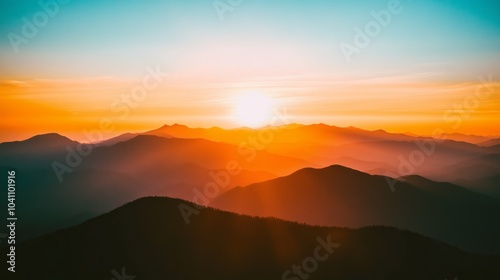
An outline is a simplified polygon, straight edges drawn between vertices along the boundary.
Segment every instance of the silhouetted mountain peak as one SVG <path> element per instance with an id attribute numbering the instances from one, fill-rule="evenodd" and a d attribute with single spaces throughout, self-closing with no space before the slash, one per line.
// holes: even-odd
<path id="1" fill-rule="evenodd" d="M 319 250 L 333 256 L 322 260 L 322 266 L 314 275 L 315 279 L 353 279 L 351 275 L 357 275 L 359 279 L 402 279 L 404 275 L 411 275 L 422 273 L 426 276 L 434 274 L 442 275 L 466 266 L 465 279 L 472 279 L 471 275 L 484 275 L 486 279 L 495 279 L 498 258 L 467 254 L 440 242 L 409 232 L 387 227 L 369 227 L 355 230 L 331 227 L 314 227 L 276 219 L 242 216 L 209 208 L 205 208 L 192 217 L 188 226 L 179 211 L 181 206 L 199 209 L 193 204 L 186 201 L 162 197 L 148 197 L 136 200 L 105 214 L 78 225 L 19 245 L 19 255 L 23 256 L 23 264 L 31 269 L 19 269 L 22 279 L 38 278 L 43 279 L 110 279 L 110 270 L 119 266 L 126 267 L 131 276 L 143 279 L 159 279 L 168 274 L 174 279 L 284 279 L 283 274 L 291 265 Z M 405 269 L 396 275 L 391 272 L 401 268 Z M 97 251 L 100 258 L 94 257 Z M 424 277 L 415 279 L 429 279 Z"/>
<path id="2" fill-rule="evenodd" d="M 48 133 L 46 134 L 42 134 L 34 136 L 26 140 L 22 141 L 23 142 L 28 142 L 49 143 L 72 143 L 76 142 L 66 137 L 56 133 Z"/>
<path id="3" fill-rule="evenodd" d="M 175 123 L 171 125 L 166 124 L 161 127 L 160 129 L 171 128 L 184 128 L 189 129 L 189 127 L 188 126 L 177 123 Z"/>
<path id="4" fill-rule="evenodd" d="M 134 144 L 163 143 L 197 143 L 195 142 L 204 143 L 215 143 L 215 142 L 201 138 L 167 138 L 165 137 L 152 134 L 141 134 L 129 140 L 117 144 Z"/>
<path id="5" fill-rule="evenodd" d="M 67 146 L 73 146 L 79 143 L 57 133 L 49 133 L 45 134 L 37 135 L 28 139 L 22 141 L 18 141 L 1 143 L 0 146 L 2 151 L 13 153 L 21 153 L 25 154 L 30 153 L 42 153 L 51 152 L 55 150 L 63 150 Z"/>
<path id="6" fill-rule="evenodd" d="M 310 167 L 301 169 L 293 173 L 292 176 L 297 175 L 303 175 L 320 176 L 328 174 L 329 175 L 340 175 L 349 174 L 363 176 L 363 175 L 367 176 L 371 176 L 370 175 L 360 171 L 341 165 L 335 164 L 327 167 L 321 168 L 314 168 Z"/>

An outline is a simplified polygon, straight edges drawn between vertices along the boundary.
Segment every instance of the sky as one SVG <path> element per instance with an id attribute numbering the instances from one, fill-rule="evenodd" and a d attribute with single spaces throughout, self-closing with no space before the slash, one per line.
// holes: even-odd
<path id="1" fill-rule="evenodd" d="M 244 125 L 233 113 L 241 95 L 256 94 L 265 95 L 277 110 L 286 110 L 291 122 L 318 123 L 430 135 L 437 127 L 451 133 L 500 135 L 500 127 L 497 122 L 500 116 L 500 3 L 496 1 L 450 0 L 436 1 L 422 0 L 380 1 L 376 0 L 304 1 L 216 0 L 158 1 L 65 0 L 55 1 L 2 0 L 0 5 L 0 111 L 2 116 L 0 142 L 24 139 L 39 133 L 57 132 L 77 140 L 85 140 L 85 132 L 101 129 L 102 123 L 113 123 L 105 136 L 110 137 L 125 132 L 153 129 L 167 123 L 181 123 L 195 127 L 221 126 L 229 128 Z"/>

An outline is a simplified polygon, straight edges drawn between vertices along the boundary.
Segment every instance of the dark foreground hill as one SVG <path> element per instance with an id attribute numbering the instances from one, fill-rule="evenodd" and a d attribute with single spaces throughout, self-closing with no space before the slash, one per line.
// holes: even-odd
<path id="1" fill-rule="evenodd" d="M 425 235 L 458 247 L 467 251 L 479 253 L 500 254 L 500 224 L 497 219 L 500 214 L 500 202 L 495 199 L 452 184 L 435 182 L 422 177 L 414 176 L 408 177 L 405 182 L 398 181 L 392 193 L 389 187 L 393 179 L 376 175 L 371 175 L 339 165 L 335 165 L 321 169 L 305 168 L 290 175 L 240 188 L 234 188 L 211 201 L 210 206 L 223 210 L 246 215 L 265 217 L 272 217 L 314 225 L 356 228 L 374 225 L 392 226 Z"/>
<path id="2" fill-rule="evenodd" d="M 167 198 L 143 198 L 74 227 L 44 236 L 18 245 L 16 276 L 25 279 L 77 280 L 82 279 L 219 279 L 294 279 L 440 279 L 500 279 L 500 257 L 474 255 L 407 231 L 383 227 L 372 227 L 355 230 L 330 227 L 315 227 L 269 218 L 258 218 L 239 215 L 207 208 L 190 217 L 191 222 L 188 226 L 179 210 L 179 205 L 196 206 L 185 201 Z M 126 278 L 123 273 L 134 277 Z"/>

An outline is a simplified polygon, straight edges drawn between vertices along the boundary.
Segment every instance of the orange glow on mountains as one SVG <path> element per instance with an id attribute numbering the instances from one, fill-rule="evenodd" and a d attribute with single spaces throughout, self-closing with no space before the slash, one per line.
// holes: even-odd
<path id="1" fill-rule="evenodd" d="M 1 92 L 0 103 L 3 121 L 0 128 L 3 132 L 0 141 L 20 140 L 39 133 L 56 132 L 77 140 L 85 141 L 84 131 L 102 130 L 103 121 L 106 128 L 104 138 L 110 138 L 125 132 L 140 132 L 168 123 L 180 122 L 193 127 L 207 127 L 218 126 L 227 128 L 253 124 L 252 115 L 260 119 L 260 125 L 265 125 L 270 110 L 279 109 L 286 110 L 289 123 L 327 123 L 340 126 L 353 126 L 373 130 L 382 128 L 392 132 L 408 132 L 431 136 L 434 130 L 440 129 L 447 133 L 473 134 L 491 136 L 500 135 L 500 127 L 496 125 L 500 115 L 500 89 L 498 83 L 416 83 L 399 79 L 357 80 L 338 81 L 324 84 L 316 81 L 292 91 L 292 84 L 282 81 L 264 84 L 260 83 L 244 85 L 248 92 L 255 88 L 260 89 L 253 92 L 266 92 L 266 98 L 276 104 L 271 108 L 256 101 L 254 111 L 242 111 L 243 104 L 239 104 L 241 113 L 234 113 L 235 99 L 243 90 L 232 88 L 231 83 L 222 84 L 201 88 L 174 79 L 148 93 L 147 98 L 138 102 L 130 98 L 131 90 L 138 81 L 104 78 L 100 79 L 66 80 L 34 80 L 18 81 L 4 80 L 0 85 Z M 240 99 L 239 103 L 253 103 Z M 266 111 L 259 115 L 263 107 Z"/>

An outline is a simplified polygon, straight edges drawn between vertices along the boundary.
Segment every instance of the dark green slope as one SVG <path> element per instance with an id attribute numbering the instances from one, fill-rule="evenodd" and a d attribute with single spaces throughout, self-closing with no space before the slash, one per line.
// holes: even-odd
<path id="1" fill-rule="evenodd" d="M 194 207 L 189 203 L 181 200 L 166 198 L 143 198 L 74 227 L 56 232 L 21 244 L 18 248 L 16 274 L 21 279 L 72 279 L 113 279 L 112 269 L 120 273 L 123 267 L 128 275 L 136 276 L 136 280 L 159 279 L 282 279 L 283 274 L 294 265 L 302 265 L 304 260 L 311 260 L 320 244 L 317 239 L 327 240 L 330 236 L 332 242 L 341 244 L 325 261 L 319 261 L 316 271 L 307 274 L 308 279 L 455 279 L 500 279 L 500 257 L 491 257 L 469 254 L 444 244 L 407 231 L 384 227 L 372 227 L 355 230 L 329 227 L 314 227 L 268 218 L 257 218 L 219 211 L 210 208 L 204 209 L 197 215 L 191 216 L 191 223 L 187 226 L 178 208 L 181 203 Z M 323 257 L 328 256 L 322 247 L 318 253 Z M 287 279 L 301 279 L 288 275 Z"/>

